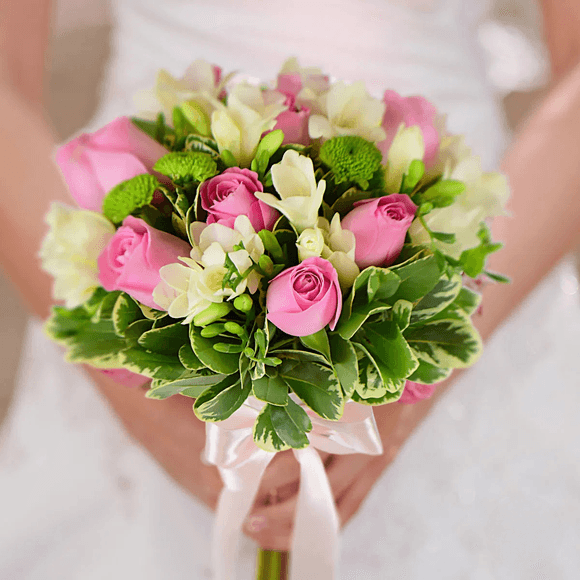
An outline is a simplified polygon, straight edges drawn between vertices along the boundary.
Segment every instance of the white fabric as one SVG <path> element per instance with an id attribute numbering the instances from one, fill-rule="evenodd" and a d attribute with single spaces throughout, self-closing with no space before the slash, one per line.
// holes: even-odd
<path id="1" fill-rule="evenodd" d="M 563 263 L 546 280 L 492 340 L 478 365 L 451 388 L 379 481 L 342 535 L 341 580 L 450 580 L 574 579 L 580 567 L 580 458 L 578 410 L 580 406 L 580 318 L 578 283 L 571 264 Z M 178 488 L 124 433 L 116 418 L 79 372 L 62 361 L 60 350 L 45 339 L 37 323 L 30 327 L 24 351 L 18 391 L 0 447 L 0 578 L 12 580 L 143 580 L 212 578 L 209 566 L 212 515 Z M 265 1 L 118 0 L 113 2 L 119 27 L 104 105 L 95 127 L 121 113 L 133 113 L 131 94 L 152 84 L 156 68 L 163 66 L 179 75 L 191 60 L 200 57 L 267 79 L 272 77 L 286 55 L 296 54 L 305 65 L 320 65 L 336 77 L 366 80 L 375 94 L 388 87 L 406 94 L 423 92 L 448 114 L 452 130 L 464 132 L 490 168 L 499 158 L 505 139 L 496 101 L 485 79 L 475 32 L 481 1 L 441 0 L 405 4 L 383 0 Z M 255 553 L 252 543 L 244 539 L 238 577 L 252 579 Z"/>

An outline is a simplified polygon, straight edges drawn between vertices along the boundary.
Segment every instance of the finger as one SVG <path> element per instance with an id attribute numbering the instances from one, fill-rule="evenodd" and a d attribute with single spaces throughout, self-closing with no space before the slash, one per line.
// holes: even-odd
<path id="1" fill-rule="evenodd" d="M 373 458 L 366 466 L 364 470 L 360 471 L 349 487 L 344 490 L 342 494 L 337 499 L 337 509 L 341 526 L 345 525 L 359 509 L 364 500 L 368 495 L 373 486 L 384 470 L 387 464 L 386 458 L 382 456 Z"/>
<path id="2" fill-rule="evenodd" d="M 251 538 L 260 544 L 264 549 L 271 550 L 285 551 L 289 550 L 294 523 L 297 496 L 295 493 L 291 498 L 286 501 L 274 505 L 254 508 L 244 524 L 244 532 Z"/>

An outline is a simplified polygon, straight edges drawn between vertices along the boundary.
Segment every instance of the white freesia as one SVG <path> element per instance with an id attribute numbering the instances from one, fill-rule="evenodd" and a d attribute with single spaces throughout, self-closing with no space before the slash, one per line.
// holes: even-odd
<path id="1" fill-rule="evenodd" d="M 223 92 L 225 84 L 231 79 L 231 74 L 217 82 L 216 75 L 216 67 L 204 60 L 198 59 L 189 66 L 182 78 L 176 78 L 166 70 L 161 69 L 157 75 L 155 87 L 149 90 L 140 92 L 135 98 L 135 103 L 138 109 L 144 112 L 141 116 L 154 119 L 160 108 L 170 122 L 174 107 L 187 103 L 191 105 L 209 120 L 213 111 L 219 106 L 219 95 Z"/>
<path id="2" fill-rule="evenodd" d="M 281 162 L 272 166 L 271 171 L 274 186 L 281 199 L 269 193 L 255 192 L 255 196 L 265 203 L 276 209 L 286 216 L 299 233 L 308 228 L 316 228 L 318 217 L 318 211 L 321 206 L 326 186 L 326 181 L 322 180 L 316 183 L 312 159 L 299 154 L 293 150 L 287 150 L 284 155 Z"/>
<path id="3" fill-rule="evenodd" d="M 404 123 L 401 123 L 389 150 L 388 155 L 385 172 L 385 177 L 386 189 L 388 193 L 399 193 L 403 175 L 408 172 L 409 167 L 412 161 L 417 159 L 422 160 L 425 152 L 424 140 L 420 127 L 416 126 L 406 127 Z"/>
<path id="4" fill-rule="evenodd" d="M 321 256 L 329 261 L 334 267 L 337 272 L 340 286 L 343 290 L 351 288 L 356 278 L 361 271 L 355 262 L 356 237 L 351 231 L 342 228 L 340 220 L 340 216 L 337 212 L 330 223 L 324 218 L 319 218 L 318 226 L 324 233 L 326 243 Z"/>
<path id="5" fill-rule="evenodd" d="M 161 281 L 153 293 L 154 300 L 174 318 L 184 318 L 183 324 L 189 323 L 195 316 L 213 303 L 219 303 L 226 299 L 230 300 L 248 290 L 251 294 L 257 290 L 261 276 L 254 270 L 234 287 L 222 284 L 228 272 L 227 257 L 231 260 L 241 276 L 257 262 L 264 251 L 263 243 L 253 228 L 248 217 L 242 214 L 236 218 L 233 229 L 221 224 L 205 224 L 197 221 L 191 224 L 191 237 L 194 243 L 189 258 L 180 258 L 183 264 L 176 263 L 165 266 L 160 270 Z"/>
<path id="6" fill-rule="evenodd" d="M 307 228 L 301 233 L 296 242 L 299 261 L 301 262 L 311 257 L 321 257 L 325 244 L 325 239 L 322 231 L 318 228 Z"/>
<path id="7" fill-rule="evenodd" d="M 357 135 L 375 143 L 383 140 L 387 137 L 381 125 L 385 109 L 385 103 L 370 96 L 367 92 L 363 82 L 357 82 L 349 85 L 342 82 L 337 82 L 325 93 L 318 98 L 319 108 L 322 114 L 312 114 L 309 119 L 309 134 L 311 138 L 321 138 L 325 140 L 341 135 Z"/>
<path id="8" fill-rule="evenodd" d="M 249 167 L 263 133 L 274 128 L 277 116 L 286 109 L 284 104 L 285 96 L 274 91 L 263 91 L 258 87 L 245 83 L 239 83 L 228 96 L 227 106 L 222 104 L 214 111 L 211 117 L 211 129 L 220 151 L 229 150 L 233 155 L 240 167 Z"/>
<path id="9" fill-rule="evenodd" d="M 67 308 L 74 308 L 85 302 L 99 285 L 97 259 L 115 233 L 115 228 L 111 222 L 98 213 L 86 210 L 80 210 L 58 203 L 53 203 L 45 219 L 50 228 L 42 243 L 39 254 L 43 269 L 54 277 L 53 298 L 64 301 Z"/>
<path id="10" fill-rule="evenodd" d="M 464 143 L 463 138 L 449 138 L 444 144 L 442 153 L 443 177 L 464 182 L 467 187 L 451 206 L 435 209 L 424 217 L 426 223 L 432 231 L 456 234 L 455 244 L 446 244 L 436 241 L 438 247 L 453 257 L 458 259 L 464 250 L 478 246 L 480 241 L 477 235 L 480 222 L 505 213 L 505 205 L 509 197 L 509 187 L 506 177 L 499 173 L 486 173 L 482 171 L 480 158 L 472 155 L 470 150 Z M 413 243 L 420 244 L 429 243 L 430 237 L 419 221 L 415 219 L 409 231 Z"/>

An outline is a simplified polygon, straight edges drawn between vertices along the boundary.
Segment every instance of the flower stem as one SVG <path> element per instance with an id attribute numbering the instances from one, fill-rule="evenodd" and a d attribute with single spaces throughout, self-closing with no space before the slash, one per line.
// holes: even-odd
<path id="1" fill-rule="evenodd" d="M 287 553 L 283 552 L 265 550 L 259 547 L 257 558 L 257 569 L 256 580 L 286 580 L 287 576 Z"/>

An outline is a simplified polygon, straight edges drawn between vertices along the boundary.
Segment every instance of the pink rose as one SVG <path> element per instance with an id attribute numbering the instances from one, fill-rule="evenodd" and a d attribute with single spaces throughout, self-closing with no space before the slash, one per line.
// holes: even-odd
<path id="1" fill-rule="evenodd" d="M 284 139 L 283 144 L 296 144 L 309 145 L 311 141 L 308 130 L 308 125 L 310 113 L 310 109 L 306 107 L 298 105 L 295 101 L 295 96 L 288 95 L 284 104 L 288 107 L 286 111 L 284 111 L 277 116 L 274 130 L 279 129 L 284 132 Z"/>
<path id="2" fill-rule="evenodd" d="M 155 162 L 169 151 L 137 128 L 128 117 L 119 117 L 93 134 L 82 134 L 57 150 L 56 160 L 63 174 L 72 196 L 81 208 L 101 212 L 103 200 L 108 192 L 119 183 L 144 173 L 151 173 Z"/>
<path id="3" fill-rule="evenodd" d="M 356 244 L 355 249 L 355 263 L 362 269 L 372 265 L 377 266 L 388 266 L 395 261 L 402 249 L 406 234 L 414 218 L 417 207 L 406 194 L 392 194 L 384 197 L 359 201 L 354 204 L 354 208 L 342 219 L 342 228 L 349 230 L 355 235 Z"/>
<path id="4" fill-rule="evenodd" d="M 419 126 L 423 135 L 425 147 L 424 162 L 426 167 L 430 167 L 436 159 L 439 150 L 440 138 L 437 130 L 434 125 L 437 110 L 429 101 L 420 96 L 402 97 L 394 91 L 389 90 L 385 92 L 383 100 L 386 104 L 386 108 L 382 125 L 387 135 L 386 140 L 376 144 L 383 154 L 383 161 L 386 161 L 390 147 L 401 123 L 408 127 L 413 126 Z"/>
<path id="5" fill-rule="evenodd" d="M 160 268 L 166 265 L 177 262 L 179 257 L 189 256 L 192 247 L 181 239 L 152 227 L 142 220 L 132 216 L 128 216 L 98 258 L 99 280 L 102 286 L 108 291 L 121 290 L 148 307 L 159 309 L 158 305 L 153 301 L 152 293 L 161 280 L 159 272 Z"/>
<path id="6" fill-rule="evenodd" d="M 287 73 L 278 75 L 276 90 L 289 96 L 297 97 L 300 92 L 305 88 L 311 90 L 316 96 L 328 90 L 330 87 L 329 76 L 314 72 L 310 72 L 304 71 L 302 74 L 298 73 Z"/>
<path id="7" fill-rule="evenodd" d="M 266 297 L 267 315 L 268 320 L 285 333 L 294 336 L 306 336 L 317 332 L 329 324 L 331 331 L 335 328 L 341 312 L 342 304 L 342 296 L 336 271 L 329 261 L 318 257 L 312 257 L 305 260 L 300 264 L 285 270 L 270 282 Z"/>
<path id="8" fill-rule="evenodd" d="M 424 399 L 430 398 L 433 394 L 438 384 L 422 384 L 410 381 L 406 381 L 403 393 L 398 402 L 404 404 L 414 404 Z"/>
<path id="9" fill-rule="evenodd" d="M 240 215 L 247 215 L 256 232 L 265 229 L 272 229 L 280 214 L 274 209 L 255 197 L 254 192 L 263 192 L 263 185 L 258 179 L 258 174 L 250 170 L 235 167 L 226 169 L 223 173 L 205 181 L 200 188 L 201 206 L 209 215 L 206 223 L 219 223 L 228 227 L 233 228 L 236 217 Z"/>

